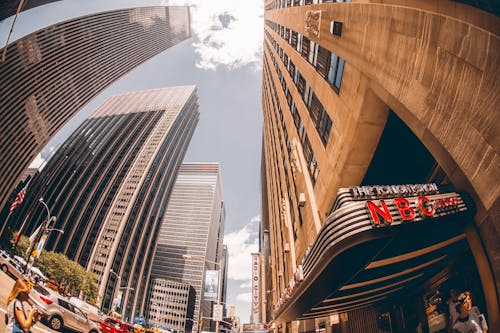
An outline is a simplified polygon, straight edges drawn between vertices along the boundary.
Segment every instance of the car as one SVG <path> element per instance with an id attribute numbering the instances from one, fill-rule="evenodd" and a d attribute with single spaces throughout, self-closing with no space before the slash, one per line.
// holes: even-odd
<path id="1" fill-rule="evenodd" d="M 89 319 L 97 323 L 101 323 L 104 318 L 104 314 L 98 308 L 75 297 L 71 297 L 70 300 L 71 303 L 79 308 L 86 314 Z"/>
<path id="2" fill-rule="evenodd" d="M 0 251 L 0 267 L 2 271 L 10 276 L 14 279 L 17 279 L 22 277 L 23 276 L 22 271 L 23 273 L 23 269 L 19 263 L 6 252 L 4 251 Z"/>
<path id="3" fill-rule="evenodd" d="M 39 312 L 42 316 L 42 321 L 48 325 L 52 329 L 59 331 L 63 329 L 68 329 L 75 332 L 84 333 L 98 333 L 99 331 L 98 326 L 87 318 L 86 314 L 78 307 L 70 303 L 69 299 L 68 299 L 48 290 L 48 289 L 40 285 L 34 285 L 29 298 L 33 301 L 37 307 Z"/>
<path id="4" fill-rule="evenodd" d="M 104 333 L 134 333 L 135 331 L 135 327 L 131 324 L 126 323 L 114 318 L 109 317 L 102 321 L 100 327 L 100 331 Z"/>

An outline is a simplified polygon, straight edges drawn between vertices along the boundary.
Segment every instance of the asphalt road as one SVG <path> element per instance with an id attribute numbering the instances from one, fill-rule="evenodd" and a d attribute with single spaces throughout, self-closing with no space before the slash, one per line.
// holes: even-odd
<path id="1" fill-rule="evenodd" d="M 14 284 L 14 280 L 7 275 L 2 271 L 0 269 L 0 328 L 0 332 L 5 332 L 6 326 L 4 322 L 4 316 L 6 312 L 7 305 L 6 302 L 9 294 Z M 41 323 L 37 323 L 31 328 L 32 333 L 49 333 L 58 332 L 49 328 Z"/>

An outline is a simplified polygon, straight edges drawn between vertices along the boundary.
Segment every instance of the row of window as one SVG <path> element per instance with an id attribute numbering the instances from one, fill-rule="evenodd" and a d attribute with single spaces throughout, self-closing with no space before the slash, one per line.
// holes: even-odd
<path id="1" fill-rule="evenodd" d="M 341 85 L 345 61 L 344 59 L 319 45 L 305 36 L 299 33 L 267 19 L 265 22 L 268 27 L 273 30 L 279 35 L 306 60 L 314 67 L 320 76 L 326 80 L 336 93 L 339 93 Z"/>
<path id="2" fill-rule="evenodd" d="M 290 207 L 289 208 L 293 229 L 294 240 L 297 240 L 297 233 L 295 208 L 291 199 L 294 193 L 296 202 L 298 202 L 299 194 L 294 182 L 290 181 L 291 177 L 289 173 L 287 159 L 291 165 L 292 149 L 285 123 L 281 106 L 277 100 L 277 94 L 275 86 L 270 77 L 268 61 L 265 61 L 266 71 L 263 72 L 266 77 L 265 84 L 266 89 L 271 92 L 267 85 L 272 82 L 272 95 L 270 92 L 270 101 L 273 105 L 268 105 L 268 110 L 274 110 L 275 120 L 276 118 L 276 131 L 279 131 L 281 124 L 281 135 L 279 135 L 279 145 L 281 154 L 281 158 L 286 182 L 286 190 L 288 195 Z M 299 221 L 302 226 L 302 220 L 300 217 Z M 278 157 L 274 160 L 278 163 Z M 286 150 L 287 154 L 286 155 L 284 146 L 286 146 Z M 283 193 L 282 187 L 279 188 Z M 276 144 L 272 146 L 276 148 Z M 299 212 L 299 218 L 300 216 L 300 210 Z M 282 193 L 282 198 L 284 197 Z M 265 102 L 267 102 L 266 98 Z"/>
<path id="3" fill-rule="evenodd" d="M 266 30 L 266 35 L 272 43 L 282 62 L 292 78 L 294 83 L 306 106 L 320 138 L 324 146 L 327 144 L 332 126 L 332 121 L 326 110 L 300 72 L 295 66 L 293 62 L 276 42 Z M 292 98 L 288 90 L 286 93 L 287 101 L 290 106 Z"/>
<path id="4" fill-rule="evenodd" d="M 274 84 L 270 76 L 270 72 L 268 63 L 266 57 L 264 57 L 263 82 L 263 93 L 269 91 L 269 98 L 263 98 L 263 110 L 269 120 L 267 122 L 268 126 L 264 126 L 264 130 L 267 130 L 267 137 L 270 142 L 266 142 L 268 153 L 266 151 L 269 174 L 267 176 L 271 184 L 271 189 L 268 193 L 269 197 L 269 205 L 273 207 L 270 213 L 271 219 L 275 221 L 275 226 L 272 230 L 274 231 L 274 246 L 281 245 L 281 249 L 284 249 L 284 245 L 286 241 L 284 233 L 287 229 L 282 215 L 284 212 L 281 204 L 283 197 L 283 185 L 281 181 L 280 170 L 278 164 L 281 159 L 282 165 L 286 166 L 286 158 L 283 151 L 280 158 L 277 151 L 277 144 L 275 141 L 275 132 L 278 131 L 278 124 L 273 122 L 272 111 L 276 114 L 276 110 L 281 108 L 280 104 L 276 101 L 278 97 Z M 274 259 L 277 271 L 285 272 L 288 265 L 284 263 L 287 258 L 282 254 L 275 254 Z M 277 282 L 278 286 L 278 290 L 282 290 L 285 282 L 278 278 Z M 284 139 L 289 143 L 288 135 L 284 133 Z M 272 84 L 273 91 L 271 92 L 268 85 Z M 288 149 L 288 155 L 291 156 L 291 151 Z M 290 205 L 290 212 L 294 208 Z M 279 139 L 281 145 L 281 137 Z M 286 126 L 283 130 L 286 131 Z"/>
<path id="5" fill-rule="evenodd" d="M 304 156 L 306 160 L 310 174 L 313 185 L 315 185 L 320 170 L 317 161 L 316 155 L 315 155 L 302 122 L 294 101 L 292 100 L 290 92 L 288 88 L 284 77 L 280 69 L 276 60 L 271 52 L 269 54 L 276 70 L 278 77 L 280 83 L 284 92 L 288 104 L 290 108 L 290 111 L 302 145 Z M 270 51 L 267 43 L 266 42 L 266 47 Z M 284 128 L 284 122 L 282 119 L 283 123 Z"/>
<path id="6" fill-rule="evenodd" d="M 301 6 L 321 3 L 342 2 L 351 2 L 351 0 L 276 0 L 265 6 L 265 10 L 270 10 L 283 8 Z"/>

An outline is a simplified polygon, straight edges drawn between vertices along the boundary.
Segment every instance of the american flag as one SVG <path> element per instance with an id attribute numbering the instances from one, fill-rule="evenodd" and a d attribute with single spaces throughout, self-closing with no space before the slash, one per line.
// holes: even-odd
<path id="1" fill-rule="evenodd" d="M 26 187 L 28 186 L 25 186 L 17 195 L 10 208 L 10 214 L 19 206 L 21 205 L 25 197 L 26 193 Z"/>

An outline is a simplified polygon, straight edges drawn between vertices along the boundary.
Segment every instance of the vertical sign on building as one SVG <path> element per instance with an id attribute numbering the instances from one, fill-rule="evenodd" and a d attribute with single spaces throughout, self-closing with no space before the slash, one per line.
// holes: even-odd
<path id="1" fill-rule="evenodd" d="M 219 282 L 218 279 L 219 275 L 218 274 L 218 270 L 206 270 L 205 281 L 204 295 L 204 299 L 207 301 L 216 301 L 218 297 L 218 286 Z"/>
<path id="2" fill-rule="evenodd" d="M 260 255 L 257 253 L 253 253 L 252 256 L 252 316 L 251 314 L 252 323 L 255 324 L 260 323 L 260 282 L 259 284 L 260 278 Z"/>

